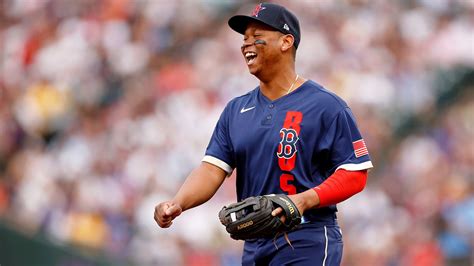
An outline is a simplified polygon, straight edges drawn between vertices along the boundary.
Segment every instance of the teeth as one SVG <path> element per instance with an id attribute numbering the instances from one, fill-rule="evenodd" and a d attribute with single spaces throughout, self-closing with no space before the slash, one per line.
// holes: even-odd
<path id="1" fill-rule="evenodd" d="M 245 52 L 245 56 L 248 60 L 250 58 L 248 57 L 256 56 L 256 53 L 252 52 L 247 52 L 246 54 Z"/>

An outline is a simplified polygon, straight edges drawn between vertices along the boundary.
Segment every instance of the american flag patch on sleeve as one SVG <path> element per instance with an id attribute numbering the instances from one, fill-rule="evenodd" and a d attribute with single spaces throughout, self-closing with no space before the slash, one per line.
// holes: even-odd
<path id="1" fill-rule="evenodd" d="M 367 155 L 368 155 L 368 150 L 365 143 L 363 139 L 361 139 L 354 142 L 353 143 L 354 152 L 357 159 L 358 158 L 362 156 Z"/>

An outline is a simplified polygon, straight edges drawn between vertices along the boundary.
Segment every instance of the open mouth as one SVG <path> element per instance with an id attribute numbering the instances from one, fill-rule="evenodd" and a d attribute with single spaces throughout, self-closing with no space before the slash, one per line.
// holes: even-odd
<path id="1" fill-rule="evenodd" d="M 254 52 L 246 52 L 245 54 L 245 58 L 247 62 L 247 65 L 251 65 L 255 60 L 257 56 L 258 55 Z"/>

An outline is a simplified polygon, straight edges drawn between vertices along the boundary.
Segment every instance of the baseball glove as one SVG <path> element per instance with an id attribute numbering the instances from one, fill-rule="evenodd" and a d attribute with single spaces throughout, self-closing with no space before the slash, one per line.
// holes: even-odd
<path id="1" fill-rule="evenodd" d="M 234 203 L 223 207 L 219 214 L 220 221 L 225 226 L 227 231 L 233 239 L 242 240 L 273 237 L 280 233 L 290 231 L 299 225 L 301 221 L 301 216 L 296 206 L 287 195 L 281 194 L 272 194 L 262 196 L 250 197 L 240 202 Z M 272 216 L 272 211 L 279 207 L 282 207 L 285 218 L 284 224 L 278 216 Z"/>

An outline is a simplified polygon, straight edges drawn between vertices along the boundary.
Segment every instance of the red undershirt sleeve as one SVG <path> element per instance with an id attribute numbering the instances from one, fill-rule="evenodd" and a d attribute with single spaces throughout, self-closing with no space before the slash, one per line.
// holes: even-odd
<path id="1" fill-rule="evenodd" d="M 367 179 L 368 175 L 367 170 L 353 171 L 348 171 L 344 169 L 338 169 L 334 174 L 329 177 L 322 183 L 318 186 L 312 189 L 318 194 L 320 201 L 318 207 L 323 207 L 336 204 L 345 200 L 358 193 L 363 190 L 366 184 Z"/>

